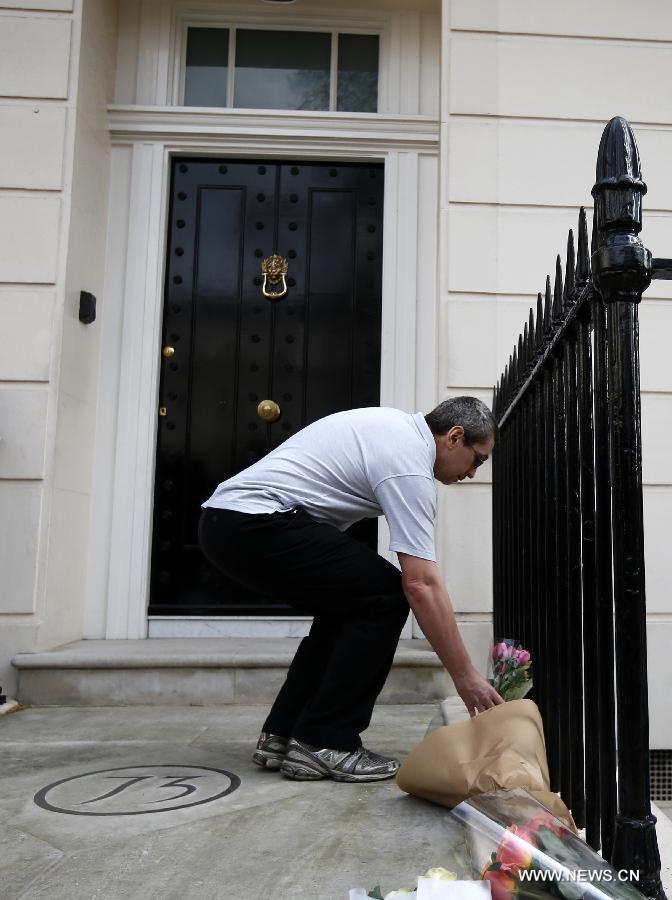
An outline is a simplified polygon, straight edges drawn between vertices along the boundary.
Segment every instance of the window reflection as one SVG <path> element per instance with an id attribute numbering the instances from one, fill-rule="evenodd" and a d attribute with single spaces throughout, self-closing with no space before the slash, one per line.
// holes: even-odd
<path id="1" fill-rule="evenodd" d="M 374 35 L 339 34 L 337 105 L 338 111 L 377 112 L 378 95 L 379 37 Z"/>
<path id="2" fill-rule="evenodd" d="M 184 101 L 185 106 L 208 106 L 215 107 L 226 106 L 227 100 L 228 58 L 229 30 L 220 28 L 188 28 Z"/>
<path id="3" fill-rule="evenodd" d="M 236 33 L 236 69 L 234 106 L 241 108 L 294 109 L 301 110 L 327 110 L 329 106 L 329 88 L 331 35 L 326 33 L 279 31 L 256 31 L 239 29 Z"/>
<path id="4" fill-rule="evenodd" d="M 330 106 L 330 88 L 332 33 L 317 32 L 250 29 L 235 29 L 235 68 L 233 105 L 238 108 L 302 110 L 328 110 Z M 187 35 L 184 106 L 226 107 L 229 72 L 229 48 L 230 28 L 189 27 Z M 377 112 L 378 98 L 379 39 L 378 35 L 338 34 L 336 102 L 335 108 L 340 111 Z"/>

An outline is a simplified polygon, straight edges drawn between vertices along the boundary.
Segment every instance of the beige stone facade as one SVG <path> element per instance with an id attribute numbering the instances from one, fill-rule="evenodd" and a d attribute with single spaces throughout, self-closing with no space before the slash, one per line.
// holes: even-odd
<path id="1" fill-rule="evenodd" d="M 83 6 L 68 0 L 35 0 L 0 4 L 0 119 L 2 170 L 0 177 L 0 307 L 2 311 L 0 395 L 3 437 L 0 453 L 0 566 L 4 574 L 0 605 L 3 684 L 12 685 L 7 661 L 15 651 L 59 644 L 82 635 L 87 566 L 93 435 L 95 431 L 98 378 L 100 327 L 82 325 L 78 319 L 79 292 L 86 289 L 102 298 L 109 185 L 109 140 L 106 108 L 112 97 L 116 47 L 116 10 L 114 4 L 89 0 Z"/>
<path id="2" fill-rule="evenodd" d="M 472 393 L 490 401 L 491 389 L 582 204 L 590 207 L 596 152 L 603 124 L 616 113 L 629 119 L 638 138 L 648 189 L 643 240 L 656 256 L 672 256 L 672 186 L 667 169 L 672 152 L 672 105 L 668 85 L 672 61 L 672 13 L 662 0 L 643 0 L 635 18 L 625 0 L 544 4 L 529 0 L 376 0 L 359 5 L 302 0 L 276 8 L 259 0 L 0 0 L 0 421 L 0 683 L 12 690 L 11 655 L 86 638 L 143 638 L 152 633 L 146 612 L 169 158 L 176 152 L 385 160 L 386 172 L 382 402 L 415 412 L 449 394 Z M 364 121 L 344 114 L 199 110 L 180 106 L 185 26 L 193 21 L 368 27 L 381 33 L 380 112 Z M 672 674 L 667 647 L 672 637 L 672 606 L 667 569 L 667 529 L 672 518 L 672 485 L 666 444 L 672 434 L 672 386 L 666 338 L 672 331 L 672 287 L 657 281 L 648 291 L 640 312 L 652 747 L 672 748 L 672 722 L 665 696 Z M 487 465 L 475 481 L 443 492 L 439 525 L 441 564 L 475 660 L 484 661 L 491 625 L 490 477 Z M 98 296 L 98 319 L 90 326 L 77 320 L 80 289 Z M 243 622 L 229 633 L 280 633 L 271 622 L 253 627 Z"/>

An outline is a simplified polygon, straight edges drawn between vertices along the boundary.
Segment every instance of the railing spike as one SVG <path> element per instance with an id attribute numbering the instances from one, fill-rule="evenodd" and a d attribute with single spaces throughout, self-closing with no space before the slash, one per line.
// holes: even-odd
<path id="1" fill-rule="evenodd" d="M 564 306 L 567 307 L 572 305 L 574 298 L 575 276 L 575 257 L 574 234 L 571 228 L 568 234 L 567 253 L 564 288 Z"/>
<path id="2" fill-rule="evenodd" d="M 536 348 L 539 349 L 543 342 L 543 338 L 544 318 L 542 297 L 541 293 L 538 293 L 537 302 L 537 312 L 536 333 L 535 338 Z"/>
<path id="3" fill-rule="evenodd" d="M 554 291 L 552 313 L 554 322 L 561 318 L 562 314 L 562 302 L 563 293 L 562 270 L 562 265 L 560 255 L 556 256 L 556 269 Z"/>
<path id="4" fill-rule="evenodd" d="M 590 276 L 590 258 L 588 245 L 587 228 L 587 220 L 585 208 L 581 207 L 579 215 L 578 234 L 578 251 L 576 271 L 576 284 L 584 284 Z"/>
<path id="5" fill-rule="evenodd" d="M 523 372 L 526 372 L 530 360 L 528 334 L 528 323 L 525 321 L 522 339 L 522 368 Z"/>
<path id="6" fill-rule="evenodd" d="M 512 363 L 512 393 L 515 393 L 518 382 L 518 360 L 517 347 L 514 347 Z"/>
<path id="7" fill-rule="evenodd" d="M 544 335 L 546 336 L 550 333 L 551 323 L 551 313 L 552 299 L 550 281 L 550 276 L 547 276 L 546 283 L 545 292 L 544 315 L 543 321 L 544 329 Z"/>
<path id="8" fill-rule="evenodd" d="M 531 306 L 530 311 L 528 325 L 528 338 L 527 351 L 528 363 L 531 363 L 535 354 L 535 333 L 534 310 Z"/>

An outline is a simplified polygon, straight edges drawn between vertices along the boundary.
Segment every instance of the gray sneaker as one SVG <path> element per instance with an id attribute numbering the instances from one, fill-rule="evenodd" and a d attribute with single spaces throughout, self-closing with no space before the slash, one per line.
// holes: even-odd
<path id="1" fill-rule="evenodd" d="M 399 763 L 396 759 L 380 755 L 361 747 L 354 751 L 343 751 L 317 748 L 292 738 L 289 742 L 284 759 L 280 767 L 281 773 L 287 777 L 296 780 L 315 780 L 327 778 L 343 782 L 363 782 L 383 780 L 394 777 L 399 767 Z"/>
<path id="2" fill-rule="evenodd" d="M 280 769 L 286 750 L 288 743 L 288 739 L 277 735 L 261 732 L 256 749 L 252 758 L 257 765 L 273 770 Z"/>

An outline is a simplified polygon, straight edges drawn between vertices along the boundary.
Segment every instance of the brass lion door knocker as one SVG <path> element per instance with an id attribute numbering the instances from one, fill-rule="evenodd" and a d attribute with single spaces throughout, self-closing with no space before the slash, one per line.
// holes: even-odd
<path id="1" fill-rule="evenodd" d="M 261 268 L 263 279 L 262 292 L 265 297 L 274 300 L 280 299 L 287 294 L 287 286 L 286 277 L 288 273 L 288 261 L 276 253 L 262 261 Z M 278 291 L 271 291 L 267 290 L 267 283 L 271 285 L 277 285 L 282 283 L 282 289 Z"/>

